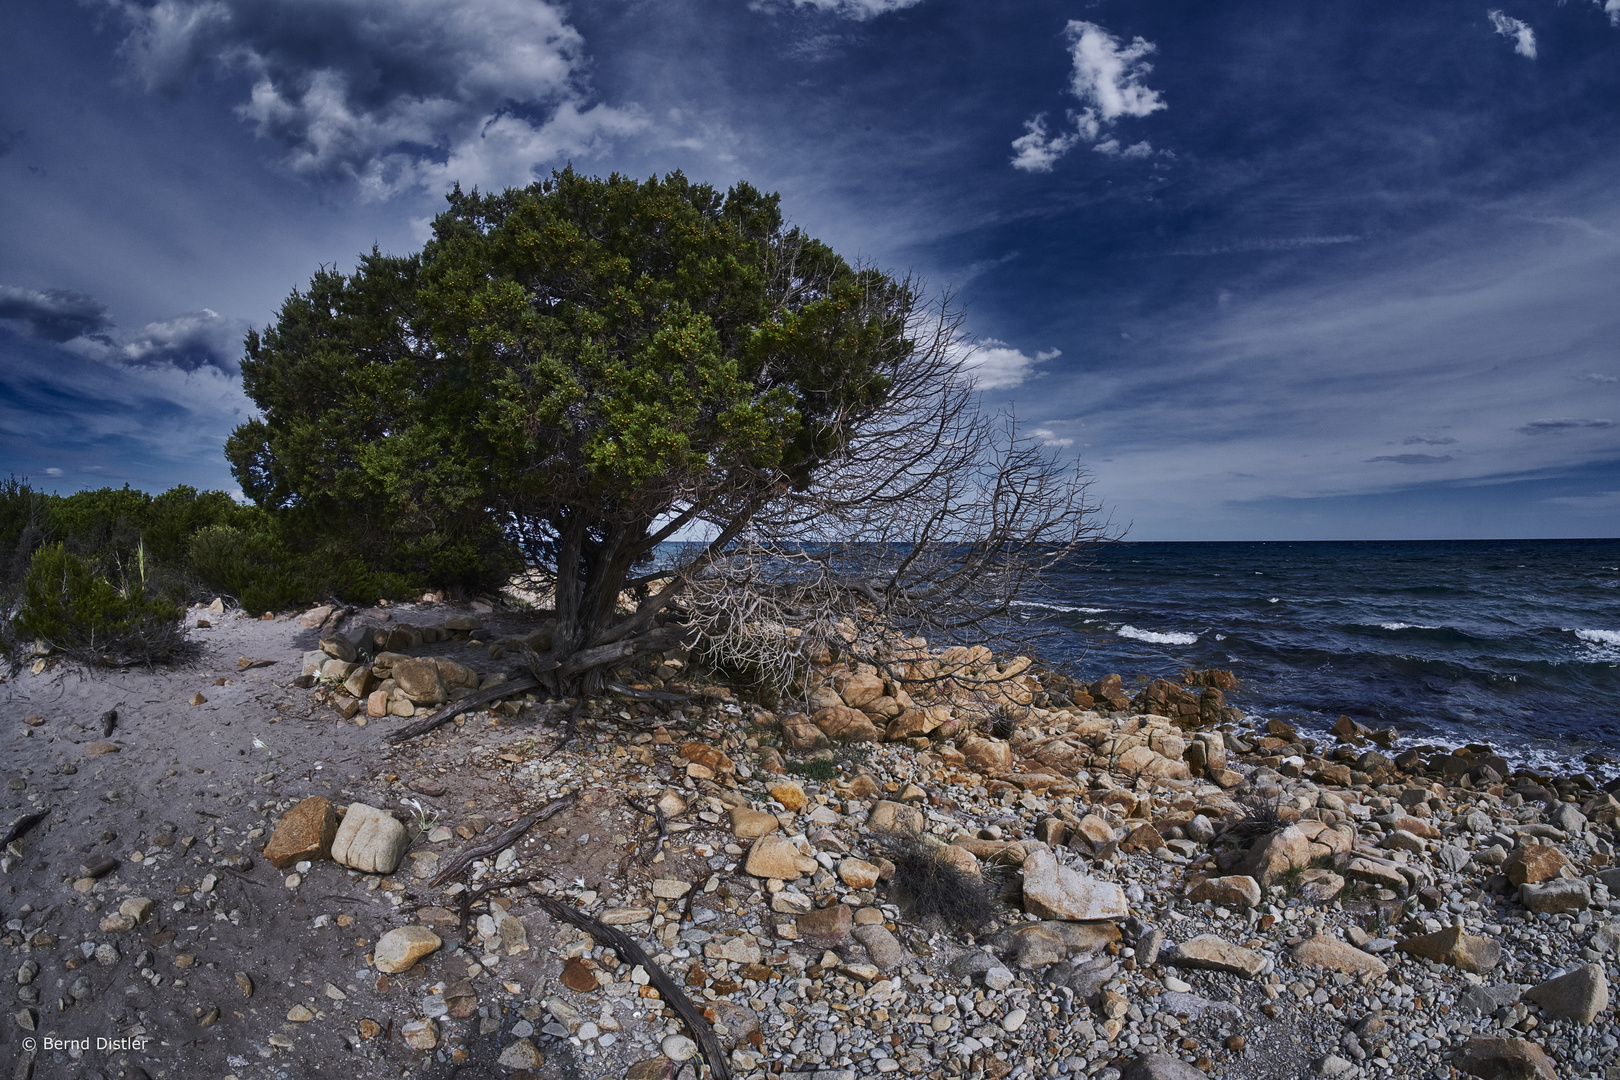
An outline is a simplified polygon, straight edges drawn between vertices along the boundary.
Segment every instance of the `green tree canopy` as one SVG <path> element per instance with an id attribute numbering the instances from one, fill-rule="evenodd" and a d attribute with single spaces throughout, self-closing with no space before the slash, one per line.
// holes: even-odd
<path id="1" fill-rule="evenodd" d="M 558 623 L 548 667 L 562 678 L 667 644 L 650 626 L 668 593 L 629 618 L 615 613 L 622 589 L 659 543 L 699 523 L 715 538 L 708 551 L 721 552 L 774 502 L 812 489 L 820 469 L 848 454 L 855 433 L 890 406 L 915 353 L 920 298 L 910 283 L 846 263 L 827 246 L 783 224 L 777 198 L 740 183 L 724 195 L 677 174 L 643 181 L 585 178 L 568 169 L 530 187 L 489 195 L 454 191 L 420 254 L 399 258 L 371 252 L 349 276 L 324 269 L 285 302 L 274 325 L 248 339 L 243 382 L 263 415 L 236 430 L 226 450 L 243 490 L 260 505 L 303 517 L 312 527 L 349 529 L 358 544 L 406 548 L 441 580 L 474 574 L 510 540 L 553 576 Z"/>

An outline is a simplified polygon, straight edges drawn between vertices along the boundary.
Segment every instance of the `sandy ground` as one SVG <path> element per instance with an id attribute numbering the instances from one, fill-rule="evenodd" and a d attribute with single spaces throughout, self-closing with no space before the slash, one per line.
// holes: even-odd
<path id="1" fill-rule="evenodd" d="M 583 735 L 587 765 L 573 752 L 537 764 L 557 730 L 538 708 L 539 719 L 492 721 L 487 714 L 397 751 L 383 740 L 406 720 L 387 718 L 359 726 L 292 684 L 320 632 L 300 627 L 295 616 L 268 621 L 228 614 L 193 632 L 204 653 L 185 669 L 93 671 L 54 665 L 0 684 L 0 734 L 5 739 L 3 827 L 30 809 L 49 815 L 14 844 L 0 876 L 0 940 L 12 966 L 3 972 L 17 996 L 0 1026 L 0 1060 L 15 1063 L 13 1077 L 349 1077 L 509 1074 L 493 1064 L 527 1012 L 534 1028 L 546 1022 L 539 1006 L 562 966 L 556 925 L 546 916 L 524 914 L 531 948 L 493 959 L 468 946 L 456 925 L 435 927 L 446 946 L 405 975 L 384 978 L 366 962 L 370 947 L 387 930 L 423 917 L 415 909 L 450 902 L 442 892 L 428 895 L 424 878 L 475 835 L 490 832 L 556 792 L 579 788 L 581 803 L 530 833 L 519 868 L 542 865 L 560 887 L 598 888 L 608 895 L 625 872 L 637 830 L 615 791 L 614 754 L 603 738 Z M 395 812 L 415 836 L 415 848 L 391 879 L 360 875 L 329 861 L 312 864 L 293 886 L 259 854 L 283 809 L 310 795 L 360 802 Z M 439 1045 L 431 1052 L 406 1047 L 398 1030 L 447 992 L 471 994 L 451 1003 L 472 1016 L 441 1018 Z M 535 1076 L 623 1076 L 624 1062 L 551 1060 Z M 481 671 L 501 670 L 485 647 L 461 641 L 412 650 L 455 657 Z M 144 896 L 154 903 L 150 916 L 130 931 L 102 928 L 126 899 Z M 652 1009 L 640 1044 L 622 1040 L 625 1062 L 651 1056 L 666 1023 Z M 691 852 L 672 854 L 656 875 L 697 877 L 708 872 Z M 436 622 L 455 611 L 442 607 L 389 609 L 396 621 Z M 87 864 L 105 855 L 117 862 L 113 870 L 90 883 Z M 25 987 L 10 976 L 31 961 L 39 971 Z M 118 721 L 109 739 L 97 718 L 115 707 Z M 243 658 L 273 663 L 243 671 Z"/>

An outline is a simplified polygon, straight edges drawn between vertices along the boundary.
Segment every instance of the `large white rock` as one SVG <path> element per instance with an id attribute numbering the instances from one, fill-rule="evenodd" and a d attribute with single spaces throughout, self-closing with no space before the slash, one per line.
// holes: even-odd
<path id="1" fill-rule="evenodd" d="M 1034 849 L 1024 858 L 1024 910 L 1043 919 L 1078 921 L 1094 921 L 1126 918 L 1130 915 L 1127 900 L 1122 888 L 1116 883 L 1085 876 L 1059 864 L 1050 850 L 1043 845 Z"/>
<path id="2" fill-rule="evenodd" d="M 350 804 L 332 842 L 331 853 L 333 860 L 340 864 L 363 872 L 386 874 L 393 872 L 410 843 L 404 827 L 398 820 L 376 808 L 357 802 Z"/>

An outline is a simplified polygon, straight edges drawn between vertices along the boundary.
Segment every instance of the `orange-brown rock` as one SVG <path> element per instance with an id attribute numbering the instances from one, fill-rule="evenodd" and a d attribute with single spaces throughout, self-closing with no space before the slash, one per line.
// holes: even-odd
<path id="1" fill-rule="evenodd" d="M 267 861 L 280 870 L 300 861 L 330 858 L 332 843 L 337 831 L 337 818 L 335 809 L 328 799 L 316 796 L 302 801 L 290 809 L 278 823 L 263 853 Z"/>
<path id="2" fill-rule="evenodd" d="M 1012 766 L 1013 758 L 1010 744 L 1002 740 L 974 737 L 961 747 L 961 751 L 969 765 L 984 772 L 1004 772 Z"/>
<path id="3" fill-rule="evenodd" d="M 800 750 L 823 748 L 830 745 L 830 740 L 826 734 L 802 713 L 793 713 L 782 718 L 781 725 L 784 742 L 789 749 Z"/>
<path id="4" fill-rule="evenodd" d="M 813 723 L 832 740 L 840 742 L 858 742 L 875 741 L 879 732 L 872 719 L 858 709 L 844 705 L 821 709 L 813 716 Z"/>
<path id="5" fill-rule="evenodd" d="M 1557 848 L 1550 845 L 1528 844 L 1514 850 L 1502 867 L 1502 871 L 1514 885 L 1541 883 L 1559 877 L 1561 872 L 1569 863 L 1567 859 Z"/>
<path id="6" fill-rule="evenodd" d="M 681 744 L 678 755 L 688 761 L 706 767 L 717 776 L 734 772 L 734 764 L 728 756 L 716 748 L 700 742 L 691 741 Z"/>

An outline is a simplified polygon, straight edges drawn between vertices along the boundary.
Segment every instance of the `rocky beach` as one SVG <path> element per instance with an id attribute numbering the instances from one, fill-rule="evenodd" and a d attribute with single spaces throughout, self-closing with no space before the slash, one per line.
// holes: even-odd
<path id="1" fill-rule="evenodd" d="M 1608 996 L 1620 939 L 1614 783 L 1517 770 L 1490 747 L 1406 748 L 1344 716 L 1328 742 L 1246 718 L 1230 671 L 1187 671 L 1174 681 L 1103 675 L 1085 683 L 991 650 L 896 642 L 881 668 L 822 658 L 797 701 L 769 703 L 693 673 L 680 652 L 655 657 L 593 698 L 554 701 L 527 685 L 513 657 L 547 633 L 532 613 L 426 602 L 353 611 L 316 610 L 268 617 L 197 607 L 186 620 L 202 657 L 185 668 L 86 671 L 43 656 L 1 686 L 7 747 L 0 923 L 15 987 L 0 1042 L 12 1078 L 483 1077 L 843 1080 L 889 1075 L 943 1078 L 1604 1077 L 1620 1075 L 1620 1045 Z M 422 735 L 389 740 L 459 701 L 479 702 Z"/>

